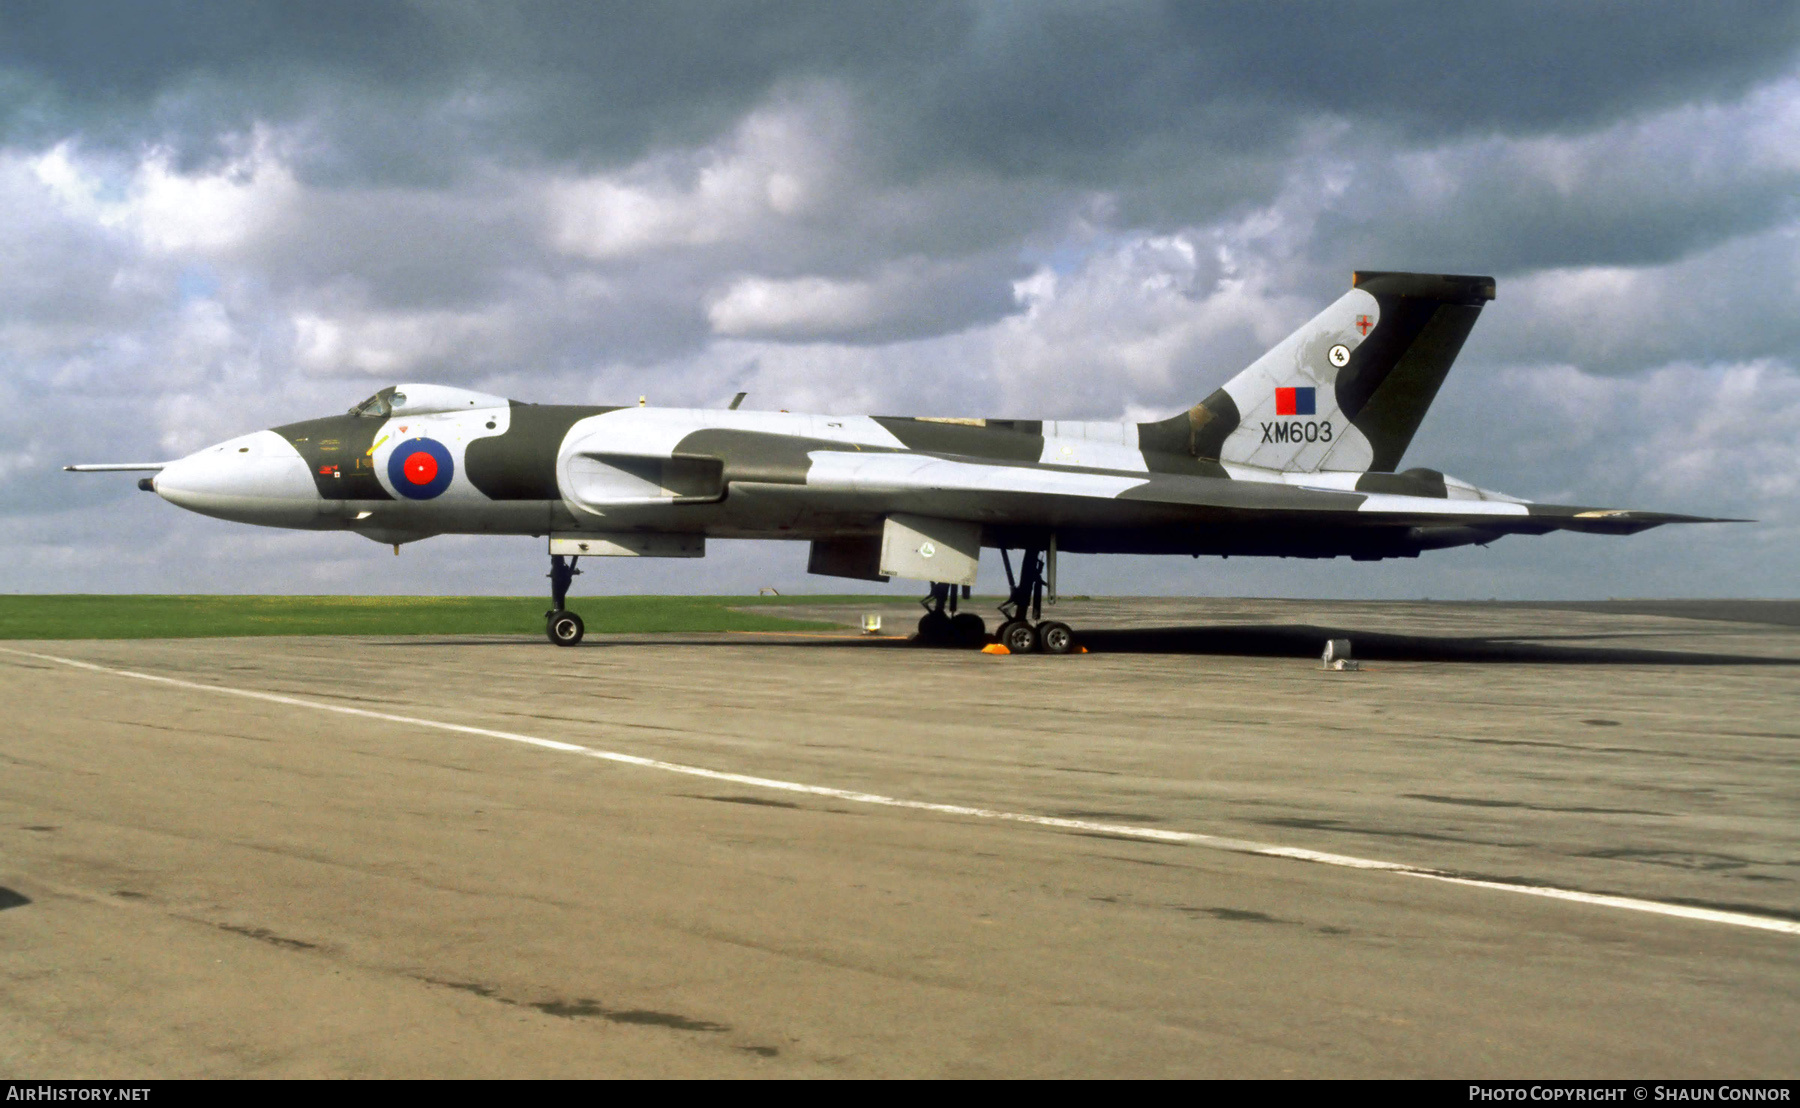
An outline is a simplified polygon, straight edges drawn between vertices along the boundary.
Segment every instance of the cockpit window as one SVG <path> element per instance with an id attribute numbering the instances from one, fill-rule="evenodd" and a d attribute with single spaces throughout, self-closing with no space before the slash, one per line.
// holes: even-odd
<path id="1" fill-rule="evenodd" d="M 509 402 L 506 398 L 456 387 L 424 383 L 388 386 L 350 410 L 352 415 L 371 418 L 404 417 L 432 414 L 446 414 L 507 407 Z"/>
<path id="2" fill-rule="evenodd" d="M 393 404 L 404 403 L 404 395 L 396 392 L 393 386 L 382 390 L 350 410 L 350 414 L 363 417 L 384 418 L 391 414 Z"/>

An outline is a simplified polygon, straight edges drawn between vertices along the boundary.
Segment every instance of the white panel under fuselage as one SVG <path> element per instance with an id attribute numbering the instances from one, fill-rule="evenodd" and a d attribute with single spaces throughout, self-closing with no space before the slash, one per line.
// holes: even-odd
<path id="1" fill-rule="evenodd" d="M 1143 473 L 1149 467 L 1138 443 L 1137 425 L 1115 422 L 1045 421 L 1042 426 L 1044 444 L 1039 460 L 1040 464 Z"/>
<path id="2" fill-rule="evenodd" d="M 809 453 L 812 463 L 807 476 L 806 488 L 835 492 L 878 493 L 947 490 L 1029 493 L 1112 499 L 1147 482 L 1138 477 L 1013 465 L 976 463 L 912 454 L 880 453 L 855 453 L 820 450 Z"/>
<path id="3" fill-rule="evenodd" d="M 1358 509 L 1361 513 L 1420 514 L 1455 516 L 1477 515 L 1496 516 L 1524 516 L 1530 512 L 1523 502 L 1457 499 L 1384 494 L 1369 494 Z"/>

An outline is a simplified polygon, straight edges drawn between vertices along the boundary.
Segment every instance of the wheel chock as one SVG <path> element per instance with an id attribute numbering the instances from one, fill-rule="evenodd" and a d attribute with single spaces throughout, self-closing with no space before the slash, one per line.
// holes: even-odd
<path id="1" fill-rule="evenodd" d="M 1004 645 L 997 643 L 991 643 L 981 648 L 981 653 L 993 655 L 1010 655 L 1011 651 Z"/>

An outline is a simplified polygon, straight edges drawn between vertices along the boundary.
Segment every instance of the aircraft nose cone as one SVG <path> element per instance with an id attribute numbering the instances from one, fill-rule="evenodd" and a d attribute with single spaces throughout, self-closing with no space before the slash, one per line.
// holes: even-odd
<path id="1" fill-rule="evenodd" d="M 240 522 L 273 526 L 312 527 L 323 504 L 308 468 L 292 444 L 273 431 L 262 431 L 215 445 L 168 464 L 151 481 L 153 491 L 175 505 L 205 515 Z"/>

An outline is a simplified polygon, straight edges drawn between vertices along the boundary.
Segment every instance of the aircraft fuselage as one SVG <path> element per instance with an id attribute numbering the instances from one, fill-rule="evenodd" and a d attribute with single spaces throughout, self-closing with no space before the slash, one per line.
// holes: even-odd
<path id="1" fill-rule="evenodd" d="M 445 533 L 519 535 L 613 533 L 819 540 L 880 534 L 885 517 L 897 512 L 970 519 L 983 525 L 984 545 L 1022 547 L 1054 529 L 1061 549 L 1072 552 L 1397 556 L 1484 537 L 1433 519 L 1425 529 L 1364 517 L 1363 525 L 1319 530 L 1321 510 L 1342 519 L 1370 499 L 1356 484 L 1368 474 L 1308 473 L 1305 488 L 1267 472 L 1143 448 L 1137 424 L 895 418 L 752 411 L 484 403 L 444 411 L 340 415 L 291 424 L 224 442 L 169 464 L 151 481 L 156 493 L 186 509 L 237 522 L 317 530 L 350 530 L 382 542 L 405 542 Z M 1525 516 L 1526 506 L 1448 478 L 1407 476 L 1437 516 L 1454 503 Z M 1191 504 L 1133 498 L 1133 490 L 1174 480 L 1206 490 Z"/>

